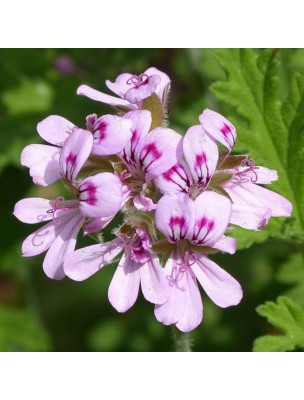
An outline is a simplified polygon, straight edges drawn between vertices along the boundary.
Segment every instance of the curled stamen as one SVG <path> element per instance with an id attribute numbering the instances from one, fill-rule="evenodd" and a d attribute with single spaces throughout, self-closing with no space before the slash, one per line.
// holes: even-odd
<path id="1" fill-rule="evenodd" d="M 243 159 L 241 163 L 242 166 L 246 166 L 249 167 L 242 171 L 234 175 L 244 177 L 246 177 L 247 172 L 248 173 L 252 173 L 254 176 L 250 178 L 250 179 L 252 183 L 256 183 L 258 179 L 258 176 L 256 172 L 254 171 L 259 168 L 257 167 L 256 167 L 253 159 Z M 248 182 L 248 179 L 244 178 L 246 179 L 241 179 L 242 182 Z"/>
<path id="2" fill-rule="evenodd" d="M 193 272 L 192 271 L 191 266 L 195 264 L 198 258 L 196 254 L 186 251 L 184 256 L 184 260 L 181 263 L 177 262 L 177 265 L 179 265 L 179 272 L 182 273 L 186 272 L 188 269 L 193 280 L 194 278 L 195 280 L 195 276 Z"/>
<path id="3" fill-rule="evenodd" d="M 75 204 L 69 204 L 69 201 L 66 202 L 63 196 L 59 196 L 54 200 L 49 201 L 49 203 L 52 208 L 46 211 L 48 212 L 46 213 L 53 214 L 53 220 L 55 224 L 59 224 L 60 223 L 60 219 L 57 218 L 56 215 L 55 215 L 58 210 L 66 211 L 70 209 L 75 208 Z"/>
<path id="4" fill-rule="evenodd" d="M 127 85 L 139 85 L 145 81 L 149 78 L 147 74 L 142 74 L 138 75 L 134 75 L 127 80 Z"/>

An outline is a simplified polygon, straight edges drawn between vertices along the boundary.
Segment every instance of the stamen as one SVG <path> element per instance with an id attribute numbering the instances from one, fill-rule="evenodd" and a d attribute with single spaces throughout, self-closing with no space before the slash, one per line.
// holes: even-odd
<path id="1" fill-rule="evenodd" d="M 196 263 L 198 258 L 196 254 L 186 251 L 184 256 L 184 260 L 181 263 L 177 262 L 177 265 L 180 265 L 179 272 L 182 273 L 186 272 L 189 268 L 189 272 L 193 280 L 194 278 L 195 280 L 195 276 L 193 272 L 192 271 L 191 266 L 195 264 Z"/>
<path id="2" fill-rule="evenodd" d="M 254 176 L 249 178 L 252 183 L 256 183 L 258 179 L 258 176 L 256 172 L 254 171 L 259 168 L 255 166 L 255 163 L 253 159 L 243 159 L 241 163 L 242 166 L 247 166 L 248 168 L 243 171 L 242 171 L 234 175 L 242 177 L 241 180 L 241 182 L 248 182 L 248 179 L 246 179 L 246 174 L 248 173 L 252 173 Z"/>
<path id="3" fill-rule="evenodd" d="M 60 223 L 60 219 L 56 217 L 55 213 L 59 210 L 65 211 L 70 209 L 75 208 L 75 204 L 71 205 L 67 204 L 69 202 L 65 202 L 65 200 L 63 196 L 59 196 L 54 200 L 49 201 L 49 203 L 52 208 L 46 211 L 48 212 L 46 213 L 53 214 L 53 220 L 55 224 L 59 224 Z"/>
<path id="4" fill-rule="evenodd" d="M 138 75 L 134 75 L 127 80 L 127 85 L 135 85 L 135 86 L 139 85 L 144 82 L 149 78 L 147 74 L 142 74 Z"/>

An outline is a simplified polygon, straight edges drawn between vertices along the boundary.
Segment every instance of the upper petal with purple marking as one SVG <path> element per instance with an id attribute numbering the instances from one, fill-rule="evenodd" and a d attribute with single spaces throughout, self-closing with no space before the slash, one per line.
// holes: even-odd
<path id="1" fill-rule="evenodd" d="M 192 237 L 188 236 L 193 244 L 200 245 L 211 246 L 221 239 L 229 223 L 231 215 L 231 203 L 229 199 L 222 195 L 209 191 L 203 193 L 196 198 L 195 202 L 195 223 Z"/>
<path id="2" fill-rule="evenodd" d="M 173 130 L 165 128 L 156 128 L 147 135 L 144 138 L 139 145 L 135 156 L 137 163 L 137 168 L 141 170 L 145 175 L 147 182 L 159 176 L 177 163 L 181 158 L 183 153 L 182 146 L 182 137 Z"/>
<path id="3" fill-rule="evenodd" d="M 213 138 L 221 143 L 231 151 L 234 146 L 236 139 L 236 130 L 234 126 L 225 118 L 220 114 L 209 109 L 205 109 L 201 115 L 199 116 L 199 120 L 206 132 Z"/>
<path id="4" fill-rule="evenodd" d="M 90 155 L 92 149 L 93 143 L 93 138 L 92 134 L 88 131 L 81 129 L 77 128 L 70 134 L 63 147 L 60 157 L 60 164 L 61 174 L 70 182 L 74 184 L 76 178 L 78 173 L 85 163 Z"/>
<path id="5" fill-rule="evenodd" d="M 121 156 L 128 165 L 132 166 L 136 165 L 137 159 L 137 155 L 138 147 L 140 143 L 148 133 L 150 129 L 152 122 L 152 116 L 150 111 L 146 110 L 140 110 L 136 111 L 132 111 L 125 114 L 124 117 L 125 118 L 132 121 L 132 125 L 131 130 L 132 134 L 131 138 L 126 145 L 122 151 Z"/>
<path id="6" fill-rule="evenodd" d="M 182 160 L 179 162 L 170 169 L 154 180 L 157 187 L 163 194 L 178 193 L 182 192 L 183 193 L 189 193 L 191 189 L 193 181 L 190 171 L 186 163 Z"/>
<path id="7" fill-rule="evenodd" d="M 193 178 L 194 184 L 197 188 L 203 190 L 208 186 L 216 168 L 219 155 L 218 149 L 216 144 L 206 133 L 204 129 L 201 125 L 190 127 L 185 135 L 183 143 L 184 154 Z"/>
<path id="8" fill-rule="evenodd" d="M 193 233 L 193 228 L 195 217 L 195 205 L 192 199 L 188 195 L 180 193 L 182 194 L 170 195 L 166 195 L 161 198 L 157 204 L 155 218 L 157 228 L 167 237 L 169 241 L 173 243 L 188 237 L 192 237 Z"/>
<path id="9" fill-rule="evenodd" d="M 79 187 L 79 208 L 81 213 L 85 216 L 94 218 L 103 217 L 109 217 L 116 213 L 120 209 L 122 202 L 122 185 L 118 177 L 112 173 L 104 172 L 91 177 L 89 177 L 83 180 Z"/>
<path id="10" fill-rule="evenodd" d="M 93 126 L 93 145 L 92 154 L 101 156 L 117 154 L 127 145 L 131 138 L 132 134 L 131 130 L 132 122 L 130 119 L 112 115 L 106 115 L 101 117 L 96 120 Z"/>

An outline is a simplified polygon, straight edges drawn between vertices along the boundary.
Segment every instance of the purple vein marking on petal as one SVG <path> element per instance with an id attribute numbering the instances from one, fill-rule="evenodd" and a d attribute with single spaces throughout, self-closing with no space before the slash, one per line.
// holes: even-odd
<path id="1" fill-rule="evenodd" d="M 197 183 L 198 187 L 203 187 L 207 186 L 211 178 L 211 177 L 207 163 L 207 159 L 205 151 L 200 154 L 196 154 L 195 169 L 195 171 L 198 177 L 198 181 Z M 205 166 L 207 173 L 205 177 L 202 168 L 204 165 Z"/>
<path id="2" fill-rule="evenodd" d="M 66 157 L 66 178 L 70 181 L 72 180 L 74 169 L 75 171 L 76 166 L 77 154 L 76 154 L 72 152 Z"/>
<path id="3" fill-rule="evenodd" d="M 84 182 L 79 189 L 79 193 L 80 195 L 79 200 L 85 202 L 90 205 L 92 206 L 96 205 L 97 201 L 97 199 L 96 195 L 97 189 L 95 185 L 91 182 Z"/>
<path id="4" fill-rule="evenodd" d="M 208 219 L 205 215 L 204 217 L 197 221 L 196 224 L 197 229 L 198 229 L 196 234 L 194 234 L 192 240 L 195 240 L 197 244 L 203 244 L 207 236 L 212 230 L 214 228 L 215 222 L 212 220 L 208 220 Z M 207 229 L 206 230 L 204 237 L 198 240 L 197 239 L 200 233 L 203 228 Z"/>
<path id="5" fill-rule="evenodd" d="M 141 167 L 145 166 L 144 167 L 144 172 L 147 173 L 150 166 L 157 160 L 162 156 L 162 154 L 157 148 L 156 144 L 153 142 L 154 143 L 150 143 L 144 146 L 141 152 L 141 155 L 139 160 L 140 164 Z M 147 165 L 144 166 L 144 163 L 144 162 L 148 155 L 150 155 L 152 159 Z"/>
<path id="6" fill-rule="evenodd" d="M 105 138 L 106 137 L 106 133 L 107 123 L 104 121 L 99 121 L 101 122 L 97 122 L 94 127 L 94 141 L 96 144 L 100 144 Z"/>
<path id="7" fill-rule="evenodd" d="M 181 239 L 185 238 L 187 230 L 186 221 L 184 217 L 174 216 L 176 217 L 172 216 L 170 218 L 169 225 L 171 229 L 171 233 L 170 238 L 173 242 L 176 242 Z M 175 235 L 174 228 L 177 227 L 179 228 L 179 238 L 175 237 Z"/>
<path id="8" fill-rule="evenodd" d="M 235 139 L 233 134 L 231 130 L 231 128 L 228 124 L 224 123 L 223 127 L 220 130 L 223 135 L 224 135 L 225 139 L 230 147 L 232 148 L 233 147 L 235 143 Z M 231 140 L 232 138 L 232 142 Z"/>
<path id="9" fill-rule="evenodd" d="M 132 136 L 130 144 L 130 150 L 129 154 L 127 153 L 126 153 L 125 149 L 123 150 L 122 155 L 122 156 L 126 163 L 130 164 L 131 166 L 135 166 L 135 153 L 136 147 L 138 143 L 138 138 L 139 140 L 138 134 L 136 130 L 131 130 L 132 134 Z"/>
<path id="10" fill-rule="evenodd" d="M 181 166 L 177 164 L 169 170 L 164 173 L 163 176 L 164 179 L 172 182 L 179 187 L 181 192 L 188 193 L 189 193 L 190 187 L 191 187 L 191 183 L 185 171 Z M 179 176 L 181 180 L 185 182 L 187 186 L 187 189 L 175 180 L 173 179 L 174 175 L 175 174 Z"/>

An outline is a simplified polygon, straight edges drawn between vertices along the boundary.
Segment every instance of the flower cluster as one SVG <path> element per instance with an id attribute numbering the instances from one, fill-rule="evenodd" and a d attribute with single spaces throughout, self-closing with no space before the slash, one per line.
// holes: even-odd
<path id="1" fill-rule="evenodd" d="M 199 124 L 189 128 L 183 137 L 173 130 L 165 127 L 166 105 L 170 84 L 169 76 L 153 67 L 138 76 L 122 73 L 114 82 L 106 81 L 107 86 L 117 97 L 102 93 L 82 84 L 76 93 L 115 107 L 119 115 L 87 116 L 85 130 L 60 116 L 49 116 L 37 125 L 38 134 L 49 144 L 31 144 L 24 149 L 21 156 L 21 164 L 28 167 L 34 184 L 46 186 L 60 180 L 70 193 L 67 200 L 62 196 L 55 199 L 29 198 L 19 201 L 15 206 L 14 215 L 22 222 L 31 224 L 47 222 L 23 241 L 22 252 L 24 257 L 34 256 L 47 251 L 43 264 L 46 275 L 53 279 L 70 278 L 79 281 L 85 280 L 108 264 L 118 260 L 118 264 L 109 288 L 109 301 L 118 312 L 125 312 L 136 302 L 140 287 L 146 300 L 154 304 L 156 319 L 166 325 L 175 324 L 180 331 L 189 332 L 199 325 L 203 316 L 203 307 L 198 282 L 213 302 L 221 308 L 239 304 L 242 297 L 242 288 L 235 279 L 209 258 L 213 252 L 222 251 L 232 254 L 236 251 L 236 241 L 225 232 L 234 225 L 253 230 L 262 230 L 271 217 L 290 216 L 292 207 L 288 200 L 260 185 L 268 184 L 277 179 L 276 171 L 255 165 L 248 155 L 231 155 L 237 137 L 235 127 L 219 113 L 206 109 L 199 117 Z M 84 235 L 101 238 L 99 234 L 113 219 L 117 213 L 123 213 L 124 223 L 113 231 L 115 238 L 107 243 L 100 240 L 98 244 L 75 250 L 77 236 L 82 227 Z"/>

